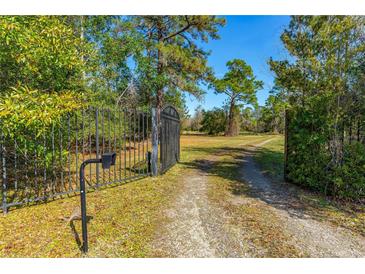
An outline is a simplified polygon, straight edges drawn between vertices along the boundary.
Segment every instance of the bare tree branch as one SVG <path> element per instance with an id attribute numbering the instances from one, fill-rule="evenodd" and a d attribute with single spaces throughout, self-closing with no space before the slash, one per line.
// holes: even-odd
<path id="1" fill-rule="evenodd" d="M 179 33 L 179 35 L 185 39 L 188 43 L 190 47 L 193 47 L 193 45 L 190 39 L 183 34 L 184 33 Z"/>

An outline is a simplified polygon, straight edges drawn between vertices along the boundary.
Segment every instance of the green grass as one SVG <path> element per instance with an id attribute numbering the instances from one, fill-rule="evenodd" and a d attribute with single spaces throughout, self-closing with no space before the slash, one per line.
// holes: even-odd
<path id="1" fill-rule="evenodd" d="M 106 188 L 87 194 L 88 215 L 92 217 L 88 225 L 90 250 L 88 257 L 145 257 L 150 252 L 149 247 L 146 243 L 150 241 L 160 217 L 159 213 L 162 207 L 169 202 L 177 182 L 178 168 L 167 174 L 164 181 L 160 178 L 149 178 L 112 188 Z M 81 256 L 80 250 L 71 227 L 59 218 L 69 216 L 74 208 L 79 205 L 79 196 L 60 200 L 44 204 L 13 210 L 7 215 L 0 218 L 0 257 L 77 257 Z M 75 221 L 75 229 L 81 239 L 81 226 L 80 221 Z"/>
<path id="2" fill-rule="evenodd" d="M 259 164 L 263 172 L 270 176 L 274 181 L 283 181 L 284 159 L 284 140 L 283 136 L 278 135 L 271 141 L 258 149 L 254 157 L 255 161 Z"/>
<path id="3" fill-rule="evenodd" d="M 215 157 L 210 169 L 208 170 L 210 187 L 208 193 L 209 199 L 217 206 L 223 208 L 230 220 L 230 225 L 240 228 L 244 233 L 240 236 L 243 243 L 258 257 L 303 257 L 307 256 L 293 245 L 293 240 L 289 234 L 284 231 L 281 226 L 281 222 L 266 204 L 257 202 L 252 196 L 250 189 L 242 178 L 242 171 L 240 159 L 245 150 L 245 146 L 238 146 L 229 142 L 223 146 L 217 147 L 213 153 Z M 262 142 L 264 136 L 260 136 L 253 142 L 244 145 L 252 145 Z M 236 198 L 243 199 L 247 199 L 248 202 L 243 204 L 232 202 Z M 268 139 L 273 138 L 273 136 L 266 136 L 264 139 Z"/>
<path id="4" fill-rule="evenodd" d="M 282 141 L 280 136 L 260 135 L 241 135 L 236 137 L 181 136 L 181 162 L 162 176 L 132 182 L 118 186 L 104 188 L 87 194 L 88 215 L 92 217 L 88 224 L 89 234 L 89 257 L 147 257 L 156 256 L 151 246 L 156 232 L 164 221 L 163 211 L 171 206 L 176 196 L 182 189 L 182 178 L 193 169 L 201 168 L 202 161 L 218 161 L 209 172 L 209 181 L 211 185 L 209 196 L 213 202 L 220 203 L 232 217 L 232 224 L 241 226 L 248 230 L 258 232 L 251 235 L 242 235 L 243 239 L 265 248 L 268 256 L 282 256 L 289 254 L 300 256 L 290 244 L 286 235 L 281 232 L 280 225 L 267 209 L 259 207 L 231 206 L 224 202 L 228 194 L 247 195 L 248 188 L 240 178 L 239 169 L 239 160 L 246 146 L 259 143 L 275 136 L 275 140 L 265 145 L 263 149 L 259 150 L 256 159 L 269 175 L 280 177 L 278 165 L 280 161 L 277 155 L 282 153 Z M 12 210 L 6 215 L 0 215 L 0 257 L 82 257 L 81 253 L 72 228 L 59 218 L 70 215 L 74 208 L 79 205 L 79 195 L 46 203 Z M 307 206 L 307 211 L 319 218 L 332 220 L 334 224 L 365 232 L 365 217 L 364 210 L 360 213 L 348 208 L 339 208 L 330 203 L 322 203 L 327 200 L 319 195 L 303 191 L 300 197 Z M 75 221 L 75 230 L 81 238 L 81 221 Z M 267 239 L 279 239 L 280 245 L 276 245 Z"/>
<path id="5" fill-rule="evenodd" d="M 223 208 L 230 220 L 230 225 L 241 228 L 245 233 L 241 235 L 242 241 L 255 250 L 251 252 L 256 253 L 255 249 L 264 251 L 264 253 L 256 255 L 262 257 L 298 257 L 305 256 L 293 246 L 291 237 L 282 230 L 280 221 L 272 212 L 269 208 L 259 203 L 252 203 L 244 205 L 236 205 L 229 200 L 236 196 L 248 198 L 251 197 L 250 190 L 242 178 L 241 169 L 241 159 L 246 150 L 247 146 L 255 145 L 272 138 L 281 138 L 276 135 L 257 135 L 252 134 L 233 137 L 198 137 L 190 140 L 190 146 L 184 150 L 187 153 L 184 164 L 193 169 L 200 169 L 208 173 L 209 186 L 208 191 L 208 196 L 211 202 L 217 206 Z M 206 163 L 210 164 L 208 169 Z"/>
<path id="6" fill-rule="evenodd" d="M 113 187 L 107 187 L 87 194 L 87 205 L 88 215 L 92 217 L 88 224 L 89 236 L 89 257 L 149 257 L 154 255 L 151 245 L 153 238 L 163 219 L 162 213 L 164 209 L 168 208 L 181 188 L 181 179 L 195 160 L 209 157 L 210 153 L 216 148 L 229 143 L 233 146 L 265 139 L 265 136 L 241 136 L 230 138 L 225 137 L 193 136 L 182 136 L 181 141 L 182 150 L 180 163 L 163 175 L 155 178 L 148 178 Z M 0 215 L 0 257 L 82 257 L 74 232 L 81 238 L 81 226 L 80 221 L 75 221 L 75 231 L 61 218 L 69 216 L 75 207 L 79 206 L 79 196 L 61 199 L 46 203 L 23 208 L 13 209 L 6 215 Z"/>

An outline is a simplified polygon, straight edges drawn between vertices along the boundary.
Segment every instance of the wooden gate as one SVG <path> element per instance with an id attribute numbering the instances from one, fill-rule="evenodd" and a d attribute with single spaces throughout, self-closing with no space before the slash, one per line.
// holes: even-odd
<path id="1" fill-rule="evenodd" d="M 180 160 L 180 119 L 179 115 L 177 111 L 174 107 L 170 106 L 163 107 L 160 117 L 161 121 L 160 134 L 160 174 L 165 172 L 176 163 Z"/>

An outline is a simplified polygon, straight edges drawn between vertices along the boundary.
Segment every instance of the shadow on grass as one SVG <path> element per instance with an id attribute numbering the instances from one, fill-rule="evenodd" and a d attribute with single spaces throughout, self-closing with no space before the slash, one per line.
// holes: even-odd
<path id="1" fill-rule="evenodd" d="M 254 156 L 255 161 L 259 164 L 261 169 L 263 173 L 269 175 L 271 179 L 272 179 L 276 182 L 280 182 L 284 180 L 284 153 L 279 151 L 275 151 L 268 148 L 263 147 L 259 147 L 261 148 L 258 148 Z"/>
<path id="2" fill-rule="evenodd" d="M 233 195 L 244 195 L 249 197 L 258 199 L 278 209 L 286 211 L 290 216 L 303 219 L 311 218 L 319 220 L 323 220 L 323 213 L 318 209 L 318 205 L 314 206 L 302 200 L 301 196 L 305 190 L 291 183 L 284 182 L 282 173 L 283 163 L 283 153 L 270 150 L 266 148 L 259 148 L 255 150 L 249 148 L 239 147 L 234 148 L 230 147 L 206 148 L 195 148 L 186 148 L 187 152 L 201 153 L 213 156 L 209 159 L 198 159 L 194 161 L 180 163 L 190 168 L 199 170 L 213 176 L 217 176 L 230 181 L 229 190 Z M 260 168 L 254 160 L 254 158 L 260 163 Z"/>
<path id="3" fill-rule="evenodd" d="M 82 252 L 83 251 L 82 246 L 83 248 L 83 244 L 80 238 L 80 237 L 79 233 L 78 233 L 74 223 L 75 220 L 73 220 L 69 222 L 70 227 L 72 235 L 74 236 L 74 238 L 79 250 Z M 91 216 L 87 216 L 87 224 L 94 218 Z"/>
<path id="4" fill-rule="evenodd" d="M 191 162 L 180 162 L 184 165 L 191 169 L 196 169 L 204 172 L 208 174 L 208 175 L 217 176 L 230 181 L 229 189 L 233 195 L 249 194 L 250 188 L 246 183 L 241 176 L 240 171 L 242 167 L 242 160 L 244 154 L 248 153 L 247 149 L 240 147 L 235 148 L 229 147 L 207 148 L 194 148 L 187 148 L 186 150 L 189 152 L 209 154 L 211 157 L 211 159 L 198 159 Z M 229 156 L 229 159 L 220 160 L 216 160 L 216 157 L 223 157 L 225 156 Z"/>

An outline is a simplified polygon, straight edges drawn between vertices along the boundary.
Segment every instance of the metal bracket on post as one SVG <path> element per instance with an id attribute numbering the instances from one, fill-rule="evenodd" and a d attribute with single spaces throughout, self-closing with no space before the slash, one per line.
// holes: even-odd
<path id="1" fill-rule="evenodd" d="M 156 108 L 152 108 L 152 151 L 151 160 L 152 176 L 157 176 L 158 174 L 158 125 L 157 112 Z"/>

